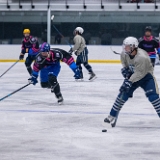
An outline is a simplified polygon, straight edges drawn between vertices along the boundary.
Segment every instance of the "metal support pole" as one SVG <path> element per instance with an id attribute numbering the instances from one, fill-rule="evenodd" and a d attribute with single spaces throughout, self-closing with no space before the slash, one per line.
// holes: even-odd
<path id="1" fill-rule="evenodd" d="M 51 14 L 50 5 L 47 12 L 47 41 L 50 45 L 51 41 Z"/>

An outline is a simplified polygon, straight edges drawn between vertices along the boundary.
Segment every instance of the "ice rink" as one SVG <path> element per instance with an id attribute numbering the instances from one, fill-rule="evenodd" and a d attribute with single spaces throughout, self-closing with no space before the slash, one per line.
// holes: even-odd
<path id="1" fill-rule="evenodd" d="M 63 105 L 58 105 L 53 93 L 52 95 L 49 89 L 42 89 L 38 83 L 36 86 L 31 85 L 19 92 L 0 102 L 0 160 L 160 160 L 160 120 L 152 106 L 148 101 L 144 94 L 143 90 L 139 89 L 135 92 L 134 97 L 127 102 L 121 111 L 116 128 L 107 128 L 107 133 L 102 133 L 102 129 L 104 129 L 103 122 L 104 118 L 108 115 L 114 101 L 118 93 L 119 88 L 123 81 L 123 78 L 120 73 L 121 65 L 119 64 L 92 64 L 94 70 L 98 77 L 94 82 L 90 82 L 87 80 L 89 76 L 85 70 L 85 78 L 84 82 L 75 82 L 73 78 L 73 73 L 66 64 L 62 64 L 61 72 L 58 79 L 60 84 L 62 93 L 65 101 Z M 28 83 L 29 76 L 23 63 L 19 63 L 0 79 L 0 98 Z M 1 74 L 14 63 L 0 63 L 0 74 Z M 155 75 L 160 86 L 160 66 L 155 66 Z"/>

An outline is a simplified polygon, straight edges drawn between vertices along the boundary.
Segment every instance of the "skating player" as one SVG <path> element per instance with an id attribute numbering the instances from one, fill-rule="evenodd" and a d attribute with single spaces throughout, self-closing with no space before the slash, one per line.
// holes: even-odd
<path id="1" fill-rule="evenodd" d="M 24 29 L 23 33 L 24 35 L 24 39 L 22 41 L 22 47 L 21 52 L 19 58 L 21 60 L 25 59 L 24 58 L 25 53 L 28 53 L 28 55 L 25 61 L 25 64 L 28 71 L 30 75 L 32 74 L 32 70 L 31 65 L 34 60 L 35 60 L 35 56 L 38 54 L 39 48 L 39 43 L 36 37 L 31 36 L 30 34 L 30 30 L 28 29 Z"/>
<path id="2" fill-rule="evenodd" d="M 41 81 L 41 85 L 43 88 L 48 87 L 48 83 L 51 87 L 51 91 L 53 94 L 54 92 L 57 99 L 58 99 L 58 103 L 61 104 L 63 101 L 63 97 L 60 90 L 60 86 L 57 80 L 57 77 L 59 73 L 61 68 L 60 64 L 60 60 L 61 60 L 69 65 L 72 70 L 74 70 L 75 75 L 75 79 L 77 76 L 79 79 L 80 74 L 78 69 L 74 61 L 73 57 L 69 55 L 69 52 L 67 55 L 67 52 L 62 54 L 63 50 L 59 49 L 50 49 L 50 45 L 46 42 L 41 45 L 40 52 L 36 57 L 36 59 L 33 68 L 32 76 L 33 77 L 29 78 L 29 82 L 31 82 L 34 86 L 37 82 L 38 73 L 41 69 L 41 79 L 45 78 L 47 80 L 46 83 L 42 83 Z M 69 57 L 71 58 L 68 58 Z"/>
<path id="3" fill-rule="evenodd" d="M 92 68 L 88 63 L 88 49 L 87 49 L 85 40 L 82 36 L 83 32 L 84 32 L 83 28 L 79 27 L 77 27 L 74 31 L 74 36 L 75 36 L 73 40 L 74 42 L 74 47 L 70 49 L 69 53 L 75 52 L 75 54 L 77 57 L 76 61 L 76 65 L 77 65 L 80 71 L 81 77 L 81 79 L 83 79 L 83 75 L 82 68 L 81 64 L 85 65 L 84 66 L 88 71 L 90 75 L 89 80 L 94 80 L 96 77 L 95 73 L 93 72 Z"/>
<path id="4" fill-rule="evenodd" d="M 146 51 L 148 54 L 151 60 L 151 62 L 154 68 L 155 64 L 156 58 L 156 52 L 159 56 L 160 58 L 160 52 L 159 43 L 157 39 L 153 36 L 152 35 L 152 30 L 151 26 L 147 26 L 145 29 L 145 35 L 139 39 L 139 43 L 138 47 Z"/>
<path id="5" fill-rule="evenodd" d="M 144 91 L 148 99 L 152 104 L 156 111 L 159 117 L 160 117 L 160 105 L 159 90 L 154 76 L 153 75 L 153 67 L 151 63 L 150 59 L 146 51 L 142 50 L 143 49 L 138 48 L 138 41 L 135 37 L 129 37 L 124 40 L 123 45 L 123 51 L 121 55 L 121 58 L 122 64 L 124 68 L 122 69 L 122 73 L 125 79 L 121 87 L 120 88 L 120 92 L 112 108 L 108 117 L 104 119 L 104 122 L 109 123 L 111 123 L 112 127 L 115 127 L 118 116 L 119 113 L 126 101 L 133 96 L 133 92 L 139 87 L 141 87 Z"/>
<path id="6" fill-rule="evenodd" d="M 66 63 L 71 69 L 74 73 L 74 76 L 75 80 L 79 80 L 80 78 L 80 74 L 79 70 L 74 61 L 74 59 L 69 53 L 62 49 L 56 48 L 51 48 L 51 50 L 49 50 L 55 54 L 54 59 L 55 61 L 59 60 L 57 61 L 61 60 L 61 61 Z M 50 88 L 50 83 L 48 81 L 48 74 L 50 71 L 50 66 L 48 67 L 43 68 L 40 72 L 40 79 L 41 87 L 44 88 Z M 56 56 L 59 55 L 60 55 L 60 57 Z"/>

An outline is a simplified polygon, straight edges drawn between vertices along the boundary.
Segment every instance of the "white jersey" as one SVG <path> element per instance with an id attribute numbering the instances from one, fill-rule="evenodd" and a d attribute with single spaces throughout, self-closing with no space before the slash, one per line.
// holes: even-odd
<path id="1" fill-rule="evenodd" d="M 76 35 L 73 40 L 74 42 L 74 47 L 72 48 L 74 52 L 75 51 L 77 50 L 80 55 L 81 51 L 82 53 L 85 47 L 86 47 L 85 40 L 81 35 Z"/>
<path id="2" fill-rule="evenodd" d="M 133 59 L 132 60 L 127 53 L 126 55 L 123 51 L 121 55 L 121 60 L 123 67 L 127 67 L 131 69 L 131 68 L 133 69 L 133 73 L 129 80 L 130 81 L 133 83 L 138 81 L 145 77 L 148 73 L 151 73 L 153 76 L 153 67 L 151 63 L 150 59 L 147 53 L 147 52 L 142 49 L 138 48 L 137 53 Z"/>

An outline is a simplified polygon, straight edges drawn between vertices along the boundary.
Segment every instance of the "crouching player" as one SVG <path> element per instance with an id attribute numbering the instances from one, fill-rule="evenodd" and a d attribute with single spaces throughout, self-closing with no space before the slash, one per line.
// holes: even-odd
<path id="1" fill-rule="evenodd" d="M 57 48 L 51 48 L 50 51 L 54 53 L 54 60 L 62 60 L 62 62 L 65 62 L 71 69 L 74 73 L 74 76 L 75 80 L 79 80 L 80 78 L 80 72 L 74 61 L 73 57 L 67 52 L 65 50 Z M 50 88 L 50 84 L 48 80 L 48 74 L 50 71 L 50 67 L 46 67 L 44 68 L 40 71 L 40 75 L 41 87 L 44 88 Z"/>
<path id="2" fill-rule="evenodd" d="M 56 98 L 58 99 L 58 103 L 60 104 L 63 102 L 63 98 L 60 90 L 60 86 L 57 80 L 57 78 L 61 68 L 60 64 L 60 60 L 64 61 L 66 63 L 73 69 L 75 74 L 75 78 L 79 78 L 80 76 L 79 70 L 78 70 L 76 65 L 75 64 L 74 60 L 70 55 L 70 58 L 67 58 L 68 57 L 66 56 L 63 57 L 63 55 L 61 51 L 64 51 L 60 49 L 50 49 L 50 45 L 46 42 L 41 45 L 40 52 L 36 57 L 36 59 L 33 68 L 32 76 L 33 77 L 29 78 L 29 82 L 33 84 L 34 86 L 37 82 L 38 73 L 41 69 L 41 79 L 43 79 L 43 77 L 47 77 L 46 81 L 47 79 L 46 83 L 42 82 L 41 81 L 41 86 L 44 88 L 48 88 L 48 84 L 51 88 L 51 92 L 54 93 L 55 93 Z"/>
<path id="3" fill-rule="evenodd" d="M 123 67 L 124 67 L 122 71 L 123 75 L 124 75 L 125 79 L 121 87 L 120 88 L 120 92 L 112 108 L 108 117 L 104 119 L 104 122 L 109 123 L 110 123 L 112 127 L 115 127 L 118 116 L 118 115 L 124 104 L 128 99 L 129 98 L 133 96 L 133 92 L 139 87 L 140 87 L 144 90 L 146 95 L 148 99 L 152 104 L 156 111 L 159 117 L 160 117 L 160 105 L 159 90 L 157 84 L 153 75 L 153 67 L 147 52 L 139 48 L 138 47 L 138 40 L 133 37 L 129 37 L 124 40 L 123 45 L 123 51 L 121 55 L 121 59 Z"/>

